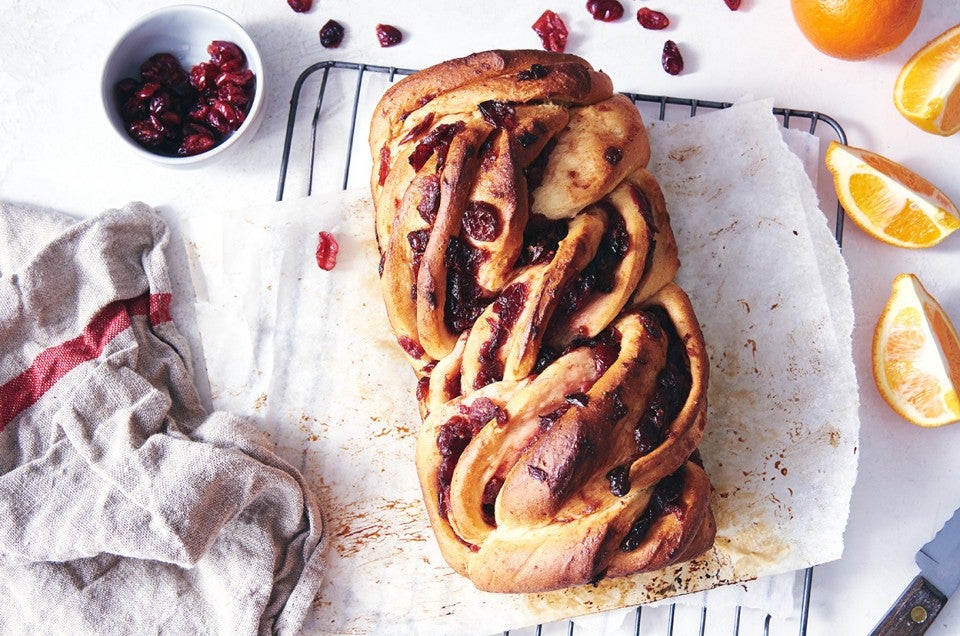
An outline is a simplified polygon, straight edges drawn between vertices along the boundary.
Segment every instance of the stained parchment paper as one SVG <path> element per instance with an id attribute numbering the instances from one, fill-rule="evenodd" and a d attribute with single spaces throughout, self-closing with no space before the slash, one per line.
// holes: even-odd
<path id="1" fill-rule="evenodd" d="M 501 595 L 479 592 L 446 565 L 435 544 L 421 499 L 413 459 L 418 416 L 414 394 L 415 380 L 392 337 L 380 299 L 371 207 L 365 191 L 344 191 L 183 219 L 182 223 L 196 295 L 197 319 L 214 405 L 253 416 L 321 497 L 329 535 L 328 575 L 305 630 L 309 634 L 341 633 L 488 634 L 532 624 L 609 610 L 792 571 L 839 558 L 857 464 L 858 394 L 850 346 L 853 317 L 846 268 L 801 160 L 784 143 L 784 132 L 800 155 L 817 162 L 816 138 L 780 128 L 767 101 L 756 101 L 682 121 L 650 124 L 651 169 L 664 191 L 683 262 L 677 281 L 689 292 L 703 328 L 710 358 L 709 424 L 700 448 L 713 485 L 718 534 L 715 549 L 690 563 L 660 571 L 545 594 Z M 333 231 L 341 247 L 335 270 L 321 271 L 313 259 L 319 230 Z M 765 579 L 760 596 L 782 598 L 793 580 L 789 574 Z"/>

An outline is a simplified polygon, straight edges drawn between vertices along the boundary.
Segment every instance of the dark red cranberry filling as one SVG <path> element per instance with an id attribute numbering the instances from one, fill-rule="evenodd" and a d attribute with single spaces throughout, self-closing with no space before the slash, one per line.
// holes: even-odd
<path id="1" fill-rule="evenodd" d="M 615 276 L 619 265 L 628 252 L 630 245 L 630 237 L 627 232 L 625 220 L 613 206 L 605 204 L 610 225 L 602 238 L 595 256 L 583 271 L 569 281 L 562 292 L 557 311 L 558 316 L 571 316 L 584 306 L 592 293 L 609 293 L 614 290 Z"/>
<path id="2" fill-rule="evenodd" d="M 496 128 L 502 128 L 510 130 L 516 126 L 516 112 L 514 107 L 508 103 L 492 100 L 488 100 L 480 103 L 478 107 L 484 120 L 492 126 Z"/>
<path id="3" fill-rule="evenodd" d="M 550 73 L 550 68 L 540 64 L 535 63 L 528 69 L 518 72 L 517 77 L 517 81 L 528 81 L 542 79 Z"/>
<path id="4" fill-rule="evenodd" d="M 622 497 L 628 494 L 631 486 L 629 478 L 629 465 L 623 465 L 612 468 L 607 474 L 606 477 L 610 485 L 610 490 L 613 495 L 617 497 Z"/>
<path id="5" fill-rule="evenodd" d="M 484 242 L 494 241 L 499 235 L 501 231 L 501 217 L 500 210 L 491 203 L 482 201 L 471 201 L 466 205 L 462 222 L 465 234 L 473 240 Z"/>
<path id="6" fill-rule="evenodd" d="M 495 420 L 501 425 L 506 421 L 507 415 L 504 409 L 488 398 L 479 398 L 469 406 L 460 405 L 460 415 L 455 415 L 440 427 L 437 439 L 437 448 L 442 458 L 438 476 L 439 492 L 439 513 L 446 519 L 449 508 L 449 492 L 453 474 L 457 463 L 469 443 L 488 422 Z M 494 500 L 499 490 L 499 485 L 493 495 Z"/>
<path id="7" fill-rule="evenodd" d="M 495 511 L 495 505 L 496 499 L 503 485 L 504 481 L 501 477 L 492 477 L 485 486 L 481 501 L 482 516 L 487 523 L 492 526 L 496 526 Z"/>
<path id="8" fill-rule="evenodd" d="M 661 517 L 668 514 L 680 514 L 682 510 L 679 501 L 681 497 L 684 483 L 685 469 L 683 467 L 658 482 L 645 511 L 637 518 L 620 544 L 620 549 L 625 552 L 633 551 L 641 545 L 652 524 Z"/>
<path id="9" fill-rule="evenodd" d="M 474 383 L 474 389 L 478 389 L 503 378 L 503 368 L 498 358 L 497 354 L 505 343 L 509 333 L 509 329 L 513 327 L 523 308 L 529 292 L 529 286 L 525 283 L 514 283 L 505 288 L 493 303 L 492 311 L 496 317 L 487 318 L 491 328 L 490 338 L 480 347 L 479 356 L 479 368 Z"/>
<path id="10" fill-rule="evenodd" d="M 481 288 L 477 280 L 476 274 L 480 263 L 485 256 L 481 250 L 474 248 L 458 237 L 452 237 L 446 251 L 444 260 L 447 270 L 447 291 L 445 305 L 445 323 L 455 333 L 460 333 L 472 326 L 490 300 L 483 297 Z"/>
<path id="11" fill-rule="evenodd" d="M 430 231 L 426 229 L 411 231 L 407 236 L 407 240 L 412 252 L 412 267 L 415 274 L 418 270 L 429 240 Z"/>
<path id="12" fill-rule="evenodd" d="M 455 136 L 465 128 L 463 120 L 455 123 L 439 125 L 427 135 L 423 139 L 417 146 L 409 158 L 409 162 L 415 171 L 419 171 L 432 155 L 436 154 L 436 172 L 442 171 L 450 145 Z"/>
<path id="13" fill-rule="evenodd" d="M 429 130 L 433 123 L 435 116 L 433 112 L 430 112 L 419 122 L 408 131 L 400 141 L 401 144 L 407 143 L 421 137 Z"/>
<path id="14" fill-rule="evenodd" d="M 435 175 L 429 175 L 419 182 L 419 187 L 421 198 L 417 205 L 418 212 L 422 219 L 431 226 L 435 223 L 440 204 L 440 187 L 439 178 Z"/>
<path id="15" fill-rule="evenodd" d="M 534 265 L 547 262 L 553 259 L 560 242 L 567 235 L 568 225 L 565 221 L 548 219 L 541 215 L 532 215 L 524 231 L 524 242 L 518 262 L 518 266 Z"/>
<path id="16" fill-rule="evenodd" d="M 684 346 L 663 309 L 653 308 L 644 311 L 640 315 L 652 337 L 658 337 L 661 330 L 666 331 L 668 339 L 667 361 L 665 366 L 658 375 L 656 388 L 650 404 L 635 425 L 634 435 L 638 456 L 642 456 L 652 451 L 663 442 L 665 429 L 679 414 L 688 397 L 692 384 Z"/>

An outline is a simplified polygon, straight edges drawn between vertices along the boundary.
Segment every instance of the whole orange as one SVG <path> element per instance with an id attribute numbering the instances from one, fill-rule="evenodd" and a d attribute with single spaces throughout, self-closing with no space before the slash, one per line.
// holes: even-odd
<path id="1" fill-rule="evenodd" d="M 848 60 L 863 60 L 883 54 L 892 50 L 905 40 L 917 23 L 922 7 L 922 0 L 791 0 L 794 18 L 804 36 L 820 51 L 831 56 Z"/>

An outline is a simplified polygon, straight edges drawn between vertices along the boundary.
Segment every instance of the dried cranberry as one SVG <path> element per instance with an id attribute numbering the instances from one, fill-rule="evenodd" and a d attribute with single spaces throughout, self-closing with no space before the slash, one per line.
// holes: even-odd
<path id="1" fill-rule="evenodd" d="M 222 72 L 217 75 L 214 81 L 218 87 L 226 83 L 233 83 L 239 86 L 246 88 L 253 82 L 254 75 L 250 68 L 231 72 Z"/>
<path id="2" fill-rule="evenodd" d="M 662 56 L 662 65 L 664 69 L 668 74 L 675 75 L 679 74 L 683 69 L 683 60 L 678 47 L 676 43 L 671 40 L 667 40 L 664 45 Z"/>
<path id="3" fill-rule="evenodd" d="M 237 107 L 244 107 L 249 101 L 249 95 L 244 89 L 233 83 L 227 82 L 217 88 L 217 99 Z"/>
<path id="4" fill-rule="evenodd" d="M 496 526 L 495 513 L 495 503 L 498 495 L 504 483 L 503 479 L 495 476 L 490 479 L 485 486 L 481 501 L 481 507 L 482 515 L 485 521 L 492 526 Z"/>
<path id="5" fill-rule="evenodd" d="M 535 63 L 528 69 L 518 72 L 517 77 L 517 81 L 528 81 L 545 78 L 550 72 L 550 68 L 540 64 Z"/>
<path id="6" fill-rule="evenodd" d="M 403 38 L 401 31 L 392 25 L 378 24 L 376 26 L 376 34 L 381 47 L 390 47 L 399 44 Z"/>
<path id="7" fill-rule="evenodd" d="M 726 4 L 731 11 L 735 11 L 739 9 L 742 0 L 724 0 Z"/>
<path id="8" fill-rule="evenodd" d="M 644 512 L 635 520 L 627 534 L 620 544 L 620 549 L 625 552 L 633 551 L 641 545 L 650 527 L 655 520 L 666 514 L 679 514 L 682 509 L 677 502 L 681 497 L 685 474 L 684 467 L 658 482 L 654 488 L 654 492 Z"/>
<path id="9" fill-rule="evenodd" d="M 403 144 L 420 138 L 429 130 L 433 123 L 434 117 L 434 112 L 429 112 L 401 138 L 400 144 Z"/>
<path id="10" fill-rule="evenodd" d="M 617 0 L 588 0 L 586 7 L 595 20 L 606 22 L 611 22 L 619 19 L 623 16 L 624 10 L 623 5 Z"/>
<path id="11" fill-rule="evenodd" d="M 185 135 L 178 149 L 178 154 L 182 156 L 191 156 L 203 153 L 210 149 L 216 144 L 216 140 L 211 132 L 198 126 L 199 131 Z"/>
<path id="12" fill-rule="evenodd" d="M 436 219 L 440 204 L 440 189 L 439 178 L 435 175 L 429 175 L 420 181 L 419 188 L 421 198 L 417 205 L 417 209 L 419 214 L 423 220 L 432 226 Z"/>
<path id="13" fill-rule="evenodd" d="M 452 124 L 441 124 L 422 139 L 408 159 L 414 170 L 419 171 L 432 155 L 436 154 L 436 168 L 438 173 L 442 170 L 449 147 L 454 137 L 464 129 L 465 125 L 463 121 L 458 121 Z"/>
<path id="14" fill-rule="evenodd" d="M 487 100 L 479 104 L 478 107 L 484 120 L 491 125 L 497 128 L 504 128 L 509 130 L 516 126 L 516 112 L 514 107 L 508 103 L 492 100 Z"/>
<path id="15" fill-rule="evenodd" d="M 127 128 L 129 135 L 142 145 L 148 148 L 156 148 L 163 140 L 163 136 L 164 128 L 156 118 L 148 118 L 137 121 L 128 124 Z"/>
<path id="16" fill-rule="evenodd" d="M 541 39 L 544 49 L 553 52 L 564 52 L 566 46 L 568 35 L 567 27 L 561 17 L 552 10 L 546 10 L 531 27 Z"/>
<path id="17" fill-rule="evenodd" d="M 220 99 L 215 99 L 211 104 L 212 109 L 219 113 L 232 131 L 238 129 L 245 119 L 245 114 L 243 110 L 237 108 L 228 102 Z"/>
<path id="18" fill-rule="evenodd" d="M 412 264 L 414 271 L 418 270 L 423 254 L 425 251 L 429 240 L 430 234 L 429 230 L 424 229 L 409 232 L 407 236 L 408 243 L 412 252 Z"/>
<path id="19" fill-rule="evenodd" d="M 425 353 L 425 351 L 419 343 L 408 336 L 403 335 L 398 337 L 398 343 L 401 347 L 411 358 L 420 359 Z"/>
<path id="20" fill-rule="evenodd" d="M 190 72 L 190 82 L 195 89 L 201 92 L 205 91 L 208 86 L 214 85 L 215 80 L 220 71 L 218 66 L 210 62 L 202 62 L 193 66 Z"/>
<path id="21" fill-rule="evenodd" d="M 667 28 L 670 22 L 667 16 L 662 12 L 643 7 L 638 10 L 637 15 L 637 20 L 643 28 L 653 30 L 661 30 Z"/>
<path id="22" fill-rule="evenodd" d="M 189 89 L 187 75 L 177 59 L 171 53 L 157 53 L 149 58 L 140 66 L 140 74 L 145 82 L 152 82 L 164 86 L 181 94 L 185 94 Z"/>
<path id="23" fill-rule="evenodd" d="M 344 35 L 344 27 L 337 21 L 330 19 L 323 26 L 319 32 L 320 42 L 324 48 L 338 48 L 342 42 Z"/>
<path id="24" fill-rule="evenodd" d="M 482 297 L 483 291 L 477 280 L 476 274 L 480 261 L 484 256 L 484 252 L 473 247 L 458 237 L 452 237 L 444 256 L 444 262 L 448 271 L 444 318 L 447 325 L 454 333 L 460 333 L 472 326 L 490 300 Z"/>
<path id="25" fill-rule="evenodd" d="M 464 210 L 463 225 L 466 235 L 477 241 L 486 242 L 495 240 L 499 235 L 501 230 L 499 209 L 491 203 L 482 201 L 470 201 Z"/>
<path id="26" fill-rule="evenodd" d="M 539 140 L 540 136 L 528 131 L 525 131 L 518 135 L 517 140 L 521 147 L 526 148 L 531 146 Z"/>
<path id="27" fill-rule="evenodd" d="M 246 61 L 245 55 L 240 47 L 233 42 L 221 40 L 214 40 L 207 48 L 207 52 L 210 56 L 211 62 L 226 71 L 233 70 L 240 70 Z"/>
<path id="28" fill-rule="evenodd" d="M 529 291 L 528 284 L 519 282 L 510 285 L 505 288 L 495 302 L 492 310 L 498 315 L 501 324 L 508 329 L 513 327 L 520 315 L 525 305 Z"/>
<path id="29" fill-rule="evenodd" d="M 384 145 L 381 149 L 379 155 L 378 182 L 380 186 L 384 185 L 389 174 L 391 154 L 388 146 Z"/>
<path id="30" fill-rule="evenodd" d="M 288 4 L 295 12 L 299 13 L 303 13 L 307 12 L 311 9 L 313 4 L 313 0 L 287 0 Z"/>
<path id="31" fill-rule="evenodd" d="M 621 465 L 613 468 L 607 473 L 606 477 L 609 481 L 611 494 L 617 497 L 622 497 L 629 493 L 630 488 L 629 471 L 629 466 L 625 465 Z"/>
<path id="32" fill-rule="evenodd" d="M 336 265 L 339 246 L 334 236 L 329 231 L 320 231 L 318 237 L 318 242 L 315 254 L 317 265 L 322 269 L 328 271 L 332 270 Z"/>
<path id="33" fill-rule="evenodd" d="M 503 426 L 509 419 L 506 410 L 488 397 L 482 397 L 473 401 L 468 408 L 461 406 L 461 412 L 465 413 L 469 419 L 476 427 L 481 428 L 492 420 L 496 420 L 498 425 Z"/>

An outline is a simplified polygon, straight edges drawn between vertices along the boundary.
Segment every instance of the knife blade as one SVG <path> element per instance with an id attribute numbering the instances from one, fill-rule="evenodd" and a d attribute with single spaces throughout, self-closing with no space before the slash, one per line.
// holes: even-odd
<path id="1" fill-rule="evenodd" d="M 915 560 L 920 569 L 920 574 L 914 578 L 873 631 L 870 636 L 912 636 L 924 634 L 931 625 L 949 598 L 960 586 L 960 510 L 958 508 L 935 536 L 917 552 Z"/>

